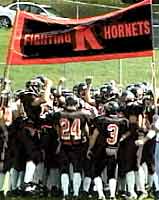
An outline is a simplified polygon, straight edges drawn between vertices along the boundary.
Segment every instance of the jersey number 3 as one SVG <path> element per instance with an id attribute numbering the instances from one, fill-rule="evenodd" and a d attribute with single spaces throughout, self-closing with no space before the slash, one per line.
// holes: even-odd
<path id="1" fill-rule="evenodd" d="M 109 132 L 109 136 L 106 140 L 107 144 L 111 145 L 115 145 L 117 143 L 118 135 L 118 126 L 115 124 L 109 124 L 107 127 L 107 131 Z"/>
<path id="2" fill-rule="evenodd" d="M 80 140 L 81 138 L 80 120 L 79 118 L 74 119 L 73 123 L 71 124 L 69 120 L 67 118 L 63 118 L 60 120 L 61 132 L 61 139 L 64 140 L 70 140 L 72 136 L 74 140 Z"/>

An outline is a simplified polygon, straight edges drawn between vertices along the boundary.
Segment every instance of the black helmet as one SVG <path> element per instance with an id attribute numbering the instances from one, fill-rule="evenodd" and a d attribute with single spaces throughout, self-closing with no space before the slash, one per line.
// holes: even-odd
<path id="1" fill-rule="evenodd" d="M 119 104 L 115 101 L 111 101 L 107 102 L 104 106 L 104 110 L 106 115 L 113 115 L 117 114 L 120 110 Z"/>
<path id="2" fill-rule="evenodd" d="M 37 96 L 44 88 L 44 83 L 39 79 L 33 79 L 31 80 L 26 82 L 26 89 L 30 91 L 31 92 L 35 93 Z"/>
<path id="3" fill-rule="evenodd" d="M 112 90 L 112 86 L 110 85 L 103 85 L 102 87 L 101 85 L 100 91 L 100 95 L 106 99 L 107 98 L 108 98 Z"/>
<path id="4" fill-rule="evenodd" d="M 129 90 L 125 90 L 124 92 L 123 90 L 121 97 L 121 101 L 126 103 L 131 102 L 133 102 L 135 99 L 135 95 L 130 91 Z"/>
<path id="5" fill-rule="evenodd" d="M 119 97 L 119 95 L 118 91 L 114 88 L 113 89 L 112 85 L 103 85 L 100 89 L 100 94 L 103 99 L 109 101 L 113 101 Z"/>
<path id="6" fill-rule="evenodd" d="M 42 75 L 38 75 L 40 76 L 36 76 L 35 79 L 39 79 L 43 84 L 45 83 L 45 79 L 47 79 Z"/>
<path id="7" fill-rule="evenodd" d="M 79 101 L 78 97 L 74 95 L 68 95 L 67 97 L 66 95 L 65 101 L 66 107 L 73 107 L 78 105 Z"/>
<path id="8" fill-rule="evenodd" d="M 86 90 L 87 88 L 87 87 L 86 83 L 80 83 L 78 86 L 77 93 L 78 91 L 78 96 L 82 90 Z"/>

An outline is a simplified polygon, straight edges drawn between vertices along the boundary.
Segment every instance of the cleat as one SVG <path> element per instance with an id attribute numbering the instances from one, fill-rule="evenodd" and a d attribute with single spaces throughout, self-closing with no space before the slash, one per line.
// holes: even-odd
<path id="1" fill-rule="evenodd" d="M 148 197 L 148 193 L 146 192 L 144 193 L 142 193 L 138 198 L 138 200 L 142 200 L 147 198 Z"/>
<path id="2" fill-rule="evenodd" d="M 105 196 L 100 196 L 102 197 L 98 197 L 98 200 L 106 200 Z"/>
<path id="3" fill-rule="evenodd" d="M 80 199 L 79 196 L 74 196 L 73 195 L 72 200 L 79 200 Z"/>
<path id="4" fill-rule="evenodd" d="M 81 199 L 86 199 L 91 198 L 89 196 L 90 194 L 88 192 L 84 191 L 82 191 L 80 195 L 81 197 Z"/>
<path id="5" fill-rule="evenodd" d="M 108 200 L 116 200 L 116 197 L 110 197 L 110 199 Z"/>
<path id="6" fill-rule="evenodd" d="M 124 191 L 120 191 L 118 195 L 118 197 L 122 199 L 126 199 L 127 195 L 128 194 Z"/>
<path id="7" fill-rule="evenodd" d="M 136 200 L 138 197 L 136 193 L 132 194 L 134 195 L 125 196 L 127 197 L 124 199 L 129 200 Z"/>
<path id="8" fill-rule="evenodd" d="M 64 196 L 63 195 L 62 200 L 69 200 L 69 196 L 67 195 L 68 196 Z"/>
<path id="9" fill-rule="evenodd" d="M 60 189 L 55 186 L 53 186 L 51 190 L 51 197 L 58 197 L 62 196 L 62 191 Z"/>

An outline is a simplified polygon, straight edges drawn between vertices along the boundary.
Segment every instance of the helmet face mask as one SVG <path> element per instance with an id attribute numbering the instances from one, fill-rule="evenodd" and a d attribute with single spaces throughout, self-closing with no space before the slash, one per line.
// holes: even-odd
<path id="1" fill-rule="evenodd" d="M 38 79 L 32 79 L 34 80 L 27 81 L 26 84 L 26 89 L 30 91 L 31 92 L 36 93 L 34 94 L 38 95 L 42 92 L 44 91 L 44 83 L 40 81 L 42 80 Z"/>
<path id="2" fill-rule="evenodd" d="M 107 84 L 108 85 L 103 85 L 100 89 L 100 95 L 104 103 L 105 102 L 112 101 L 116 101 L 117 98 L 118 100 L 119 96 L 119 92 L 117 88 L 113 88 L 113 85 Z"/>

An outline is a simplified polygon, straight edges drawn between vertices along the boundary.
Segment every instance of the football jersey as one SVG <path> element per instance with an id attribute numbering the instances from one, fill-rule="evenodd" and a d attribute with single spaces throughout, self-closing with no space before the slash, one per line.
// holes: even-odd
<path id="1" fill-rule="evenodd" d="M 136 101 L 137 102 L 131 102 L 126 105 L 125 114 L 125 115 L 128 119 L 130 115 L 133 115 L 138 116 L 143 113 L 144 108 L 142 104 L 140 104 Z"/>
<path id="2" fill-rule="evenodd" d="M 99 130 L 102 144 L 103 145 L 107 148 L 116 148 L 118 147 L 121 136 L 125 133 L 128 129 L 129 124 L 127 119 L 125 118 L 119 118 L 115 116 L 108 116 L 110 117 L 102 116 L 98 116 L 100 117 L 96 117 L 94 120 L 95 127 Z"/>
<path id="3" fill-rule="evenodd" d="M 153 121 L 153 116 L 155 113 L 155 107 L 154 107 L 150 106 L 152 107 L 145 107 L 144 112 L 144 113 L 149 121 L 150 123 L 150 125 Z"/>
<path id="4" fill-rule="evenodd" d="M 52 116 L 52 122 L 56 128 L 57 130 L 61 141 L 68 142 L 85 142 L 86 140 L 86 138 L 85 127 L 88 122 L 88 115 L 87 115 L 80 111 L 69 111 L 65 110 L 63 111 L 54 113 Z"/>
<path id="5" fill-rule="evenodd" d="M 22 103 L 23 103 L 24 109 L 24 110 L 26 113 L 28 118 L 32 119 L 33 121 L 38 123 L 38 121 L 40 117 L 41 110 L 41 106 L 40 105 L 34 106 L 32 104 L 36 97 L 34 95 L 30 94 L 24 94 L 26 93 L 22 94 L 20 98 Z"/>

